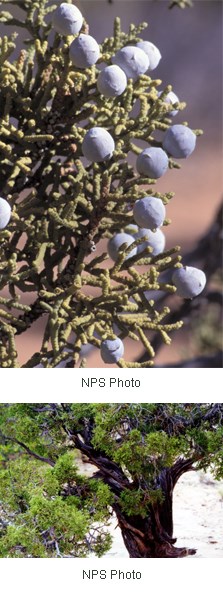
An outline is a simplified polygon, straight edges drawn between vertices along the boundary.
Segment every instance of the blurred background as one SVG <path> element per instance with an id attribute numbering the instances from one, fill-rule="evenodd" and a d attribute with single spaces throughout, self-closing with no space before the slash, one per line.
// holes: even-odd
<path id="1" fill-rule="evenodd" d="M 185 367 L 197 366 L 195 358 L 204 356 L 208 359 L 201 366 L 213 367 L 211 358 L 218 356 L 217 366 L 220 366 L 219 354 L 222 340 L 222 329 L 220 279 L 216 267 L 220 266 L 222 245 L 219 251 L 219 218 L 216 226 L 215 217 L 220 205 L 222 190 L 222 40 L 222 2 L 217 0 L 195 0 L 193 8 L 182 9 L 175 7 L 169 11 L 169 0 L 112 0 L 84 0 L 74 2 L 81 10 L 89 25 L 89 32 L 100 44 L 105 37 L 112 35 L 114 18 L 120 16 L 123 31 L 127 31 L 131 23 L 148 22 L 148 28 L 142 33 L 142 37 L 154 43 L 160 50 L 162 58 L 152 77 L 162 79 L 162 89 L 168 84 L 172 84 L 173 90 L 181 101 L 186 101 L 187 108 L 172 119 L 174 123 L 188 121 L 189 127 L 204 129 L 204 135 L 198 138 L 196 150 L 186 161 L 181 160 L 181 170 L 170 170 L 158 182 L 154 188 L 159 192 L 174 191 L 175 195 L 168 206 L 167 217 L 173 221 L 165 230 L 167 241 L 167 248 L 179 244 L 184 258 L 195 259 L 188 264 L 204 267 L 212 272 L 208 290 L 217 292 L 217 296 L 209 302 L 206 297 L 199 301 L 199 310 L 194 300 L 194 310 L 185 313 L 185 327 L 174 335 L 172 344 L 168 347 L 164 345 L 157 347 L 157 366 L 169 365 L 183 362 Z M 34 326 L 18 339 L 19 359 L 22 364 L 39 348 L 41 337 L 41 319 Z M 138 360 L 142 352 L 141 346 L 129 341 L 126 345 L 125 360 Z M 105 367 L 97 350 L 89 353 L 87 367 Z M 17 53 L 21 50 L 23 33 L 20 29 Z M 200 239 L 205 237 L 208 232 L 210 237 L 195 251 Z M 1 24 L 0 33 L 5 35 L 10 29 Z M 215 221 L 214 229 L 209 230 Z"/>

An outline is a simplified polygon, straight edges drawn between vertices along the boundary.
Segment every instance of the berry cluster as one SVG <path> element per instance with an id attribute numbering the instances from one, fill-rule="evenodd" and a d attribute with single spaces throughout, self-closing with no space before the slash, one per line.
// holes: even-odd
<path id="1" fill-rule="evenodd" d="M 128 79 L 137 80 L 139 76 L 156 68 L 160 62 L 161 54 L 158 48 L 149 41 L 140 41 L 135 46 L 129 45 L 118 50 L 111 60 L 113 64 L 107 66 L 100 71 L 97 81 L 97 87 L 100 93 L 106 98 L 111 98 L 121 95 L 125 91 Z M 163 139 L 162 147 L 148 147 L 137 156 L 136 167 L 139 174 L 144 175 L 152 179 L 159 179 L 168 170 L 168 157 L 179 158 L 186 158 L 195 150 L 196 140 L 196 135 L 190 128 L 184 125 L 177 124 L 168 128 Z M 158 248 L 153 254 L 157 254 L 163 250 L 163 241 L 162 232 L 158 232 L 159 239 L 151 230 L 155 230 L 161 226 L 165 218 L 165 209 L 161 200 L 155 197 L 145 197 L 135 202 L 133 213 L 136 224 L 141 228 L 148 228 L 148 242 L 160 240 Z M 89 129 L 84 138 L 82 148 L 84 157 L 91 162 L 107 161 L 111 158 L 115 148 L 115 143 L 109 132 L 100 126 Z M 100 48 L 96 40 L 91 35 L 81 34 L 70 44 L 70 59 L 75 66 L 84 69 L 96 63 L 100 55 Z M 78 34 L 83 24 L 83 17 L 78 8 L 70 4 L 62 3 L 54 13 L 53 26 L 56 31 L 64 35 Z M 118 255 L 118 250 L 123 243 L 132 243 L 134 238 L 126 233 L 114 235 L 108 246 L 109 254 L 115 262 Z M 205 284 L 205 277 L 202 277 L 202 283 L 196 288 L 191 284 L 189 298 L 195 296 L 201 292 Z M 175 105 L 179 100 L 175 93 L 171 91 L 164 95 L 164 101 Z M 190 277 L 196 278 L 196 272 L 199 281 L 199 270 L 192 268 L 187 268 L 187 281 Z M 183 285 L 177 287 L 179 295 L 188 297 L 188 292 Z M 176 286 L 181 276 L 182 270 L 178 270 L 175 280 Z M 174 116 L 178 113 L 177 109 L 168 111 L 168 116 Z M 133 249 L 129 254 L 128 258 L 137 253 L 137 249 Z M 139 246 L 140 250 L 145 249 L 145 244 Z M 163 91 L 159 91 L 158 96 L 162 95 Z M 139 230 L 140 234 L 145 235 L 145 233 Z"/>
<path id="2" fill-rule="evenodd" d="M 0 365 L 4 367 L 17 366 L 14 337 L 22 333 L 43 314 L 48 314 L 43 347 L 28 360 L 27 366 L 56 367 L 68 362 L 76 365 L 91 344 L 100 350 L 103 361 L 125 367 L 133 365 L 123 360 L 125 338 L 141 341 L 148 354 L 148 361 L 133 366 L 151 367 L 155 353 L 152 336 L 158 333 L 166 344 L 172 342 L 169 333 L 181 327 L 183 322 L 164 322 L 171 309 L 155 304 L 166 294 L 176 293 L 181 297 L 190 299 L 203 291 L 206 276 L 198 268 L 182 266 L 178 246 L 166 250 L 163 229 L 169 222 L 165 209 L 173 193 L 159 194 L 152 186 L 173 167 L 179 167 L 176 159 L 187 158 L 193 152 L 199 130 L 192 131 L 186 124 L 172 124 L 172 120 L 184 106 L 169 86 L 159 91 L 161 81 L 152 76 L 161 59 L 161 51 L 151 42 L 140 39 L 141 32 L 148 24 L 130 25 L 128 35 L 121 31 L 120 20 L 115 18 L 113 37 L 108 38 L 100 45 L 88 32 L 88 27 L 79 9 L 72 4 L 64 2 L 58 6 L 48 22 L 43 21 L 53 8 L 46 3 L 46 8 L 38 12 L 34 27 L 27 19 L 29 32 L 35 43 L 34 61 L 23 50 L 19 60 L 10 66 L 8 59 L 2 73 L 0 134 L 2 139 L 0 218 L 1 254 L 0 276 L 10 295 L 6 300 L 7 311 L 2 310 L 3 343 L 0 349 Z M 18 291 L 36 293 L 32 306 L 21 305 Z M 98 242 L 106 240 L 108 252 L 91 258 Z M 128 161 L 129 152 L 136 156 L 135 170 Z M 16 47 L 11 39 L 8 50 L 9 54 Z M 91 286 L 101 293 L 88 293 Z M 25 234 L 27 240 L 24 247 L 22 238 Z"/>
<path id="3" fill-rule="evenodd" d="M 108 254 L 114 262 L 118 260 L 120 249 L 125 245 L 129 248 L 138 239 L 146 237 L 146 241 L 130 249 L 126 256 L 126 260 L 142 252 L 148 248 L 151 255 L 156 255 L 163 252 L 165 244 L 165 237 L 160 228 L 165 220 L 166 212 L 162 200 L 154 196 L 146 196 L 135 201 L 133 212 L 135 233 L 117 232 L 108 242 Z M 106 98 L 114 98 L 123 94 L 126 89 L 128 78 L 135 82 L 142 75 L 156 68 L 161 58 L 161 53 L 155 45 L 148 41 L 140 41 L 135 46 L 129 45 L 118 50 L 111 60 L 112 64 L 105 67 L 100 71 L 97 81 L 98 91 Z M 196 143 L 196 135 L 188 126 L 177 124 L 169 127 L 164 135 L 162 146 L 151 146 L 143 150 L 137 157 L 136 168 L 139 174 L 156 180 L 166 173 L 169 165 L 169 157 L 176 158 L 187 158 L 194 151 Z M 110 160 L 115 149 L 115 143 L 113 138 L 107 130 L 101 127 L 92 127 L 85 135 L 82 146 L 83 155 L 89 162 L 100 162 Z M 178 295 L 184 298 L 193 298 L 202 292 L 206 282 L 205 274 L 201 270 L 187 266 L 173 270 L 172 279 Z M 72 43 L 70 47 L 70 59 L 75 66 L 84 69 L 96 63 L 100 55 L 100 49 L 95 39 L 90 35 L 80 34 Z M 53 25 L 57 32 L 68 35 L 80 32 L 83 23 L 83 19 L 79 10 L 72 5 L 64 3 L 55 10 Z M 103 340 L 101 347 L 101 356 L 105 363 L 115 363 L 124 355 L 124 347 L 120 338 Z M 164 96 L 165 102 L 175 105 L 179 100 L 175 93 L 171 91 Z M 168 116 L 173 117 L 177 114 L 178 109 L 168 111 Z M 157 95 L 161 96 L 164 92 L 160 91 Z"/>

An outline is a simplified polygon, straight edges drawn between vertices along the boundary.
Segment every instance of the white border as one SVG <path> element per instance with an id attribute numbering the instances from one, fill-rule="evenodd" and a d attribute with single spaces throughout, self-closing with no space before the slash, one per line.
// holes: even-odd
<path id="1" fill-rule="evenodd" d="M 12 373 L 6 369 L 1 371 L 0 402 L 29 402 L 33 403 L 44 402 L 133 402 L 188 402 L 192 403 L 201 402 L 223 402 L 222 369 L 211 368 L 207 369 L 182 368 L 138 369 L 113 369 L 107 368 L 65 369 L 44 369 L 40 370 L 25 368 L 23 369 L 14 369 Z M 140 380 L 142 386 L 138 387 L 110 385 L 110 378 L 123 381 Z M 82 387 L 82 379 L 94 378 L 98 380 L 92 387 Z M 105 388 L 99 385 L 99 378 L 105 378 L 106 384 Z"/>
<path id="2" fill-rule="evenodd" d="M 25 559 L 21 560 L 13 559 L 0 559 L 1 577 L 1 587 L 2 599 L 9 601 L 57 601 L 66 600 L 73 601 L 77 599 L 93 601 L 105 601 L 106 594 L 106 601 L 121 601 L 126 598 L 135 600 L 140 599 L 162 601 L 208 601 L 221 598 L 222 582 L 221 573 L 222 559 L 196 559 L 185 558 L 177 561 L 177 565 L 173 562 L 166 563 L 164 559 L 130 560 L 100 560 L 66 559 L 61 562 L 53 559 Z M 142 574 L 141 580 L 126 580 L 110 579 L 109 574 L 111 569 L 127 572 L 134 570 Z M 101 579 L 98 575 L 92 580 L 82 580 L 82 570 L 107 570 L 107 579 Z"/>

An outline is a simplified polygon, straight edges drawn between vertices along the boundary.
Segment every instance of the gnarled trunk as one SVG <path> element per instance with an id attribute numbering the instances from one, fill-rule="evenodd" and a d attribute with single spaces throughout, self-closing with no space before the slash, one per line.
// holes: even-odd
<path id="1" fill-rule="evenodd" d="M 114 507 L 118 519 L 118 523 L 120 528 L 125 546 L 131 558 L 169 558 L 184 557 L 188 555 L 192 555 L 196 553 L 196 549 L 178 548 L 174 546 L 176 539 L 169 536 L 165 527 L 161 522 L 159 509 L 158 507 L 153 511 L 151 511 L 150 515 L 147 519 L 137 518 L 136 516 L 130 518 L 125 516 L 118 510 Z"/>
<path id="2" fill-rule="evenodd" d="M 171 468 L 163 469 L 159 477 L 158 483 L 163 493 L 163 501 L 151 505 L 148 515 L 145 519 L 140 516 L 127 516 L 120 510 L 120 506 L 115 503 L 113 507 L 116 514 L 121 531 L 125 546 L 131 558 L 145 558 L 149 557 L 154 558 L 171 558 L 184 557 L 188 555 L 192 555 L 196 553 L 196 549 L 178 548 L 174 546 L 177 540 L 173 535 L 173 490 L 176 483 L 180 476 L 185 472 L 193 468 L 191 460 L 180 460 Z"/>

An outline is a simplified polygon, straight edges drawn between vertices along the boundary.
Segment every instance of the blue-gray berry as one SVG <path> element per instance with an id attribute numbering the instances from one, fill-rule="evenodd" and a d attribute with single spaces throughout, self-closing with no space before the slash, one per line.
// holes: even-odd
<path id="1" fill-rule="evenodd" d="M 177 294 L 181 297 L 190 299 L 200 294 L 203 290 L 206 284 L 206 278 L 205 273 L 201 270 L 197 268 L 190 266 L 186 266 L 175 270 L 172 277 L 173 284 L 177 287 Z"/>
<path id="2" fill-rule="evenodd" d="M 92 127 L 86 134 L 83 141 L 82 146 L 82 151 L 85 158 L 92 162 L 99 162 L 107 160 L 111 158 L 115 148 L 115 144 L 113 139 L 109 132 L 105 129 L 101 127 Z"/>
<path id="3" fill-rule="evenodd" d="M 77 67 L 83 69 L 91 66 L 96 63 L 100 55 L 100 49 L 98 44 L 96 40 L 92 36 L 84 34 L 81 34 L 73 41 L 70 47 L 69 52 L 70 58 L 73 64 Z"/>
<path id="4" fill-rule="evenodd" d="M 124 351 L 124 346 L 122 341 L 119 337 L 114 340 L 108 339 L 104 340 L 101 344 L 101 349 L 100 349 L 102 360 L 106 363 L 112 364 L 113 363 L 117 363 L 118 360 L 123 357 Z"/>
<path id="5" fill-rule="evenodd" d="M 108 253 L 110 257 L 113 261 L 116 261 L 118 257 L 119 250 L 122 244 L 126 243 L 129 247 L 135 240 L 135 238 L 129 234 L 120 232 L 120 233 L 115 234 L 108 242 Z M 130 251 L 126 258 L 128 259 L 132 257 L 137 254 L 137 248 L 135 247 L 134 249 Z"/>
<path id="6" fill-rule="evenodd" d="M 0 197 L 0 229 L 4 229 L 7 225 L 9 222 L 11 215 L 11 208 L 9 204 L 5 199 Z"/>
<path id="7" fill-rule="evenodd" d="M 100 93 L 104 95 L 107 98 L 114 97 L 118 96 L 122 94 L 126 88 L 127 84 L 127 80 L 125 72 L 117 65 L 111 65 L 104 68 L 99 74 L 97 81 L 97 87 Z"/>
<path id="8" fill-rule="evenodd" d="M 139 174 L 145 175 L 150 178 L 155 179 L 159 178 L 167 171 L 168 167 L 168 157 L 162 148 L 156 147 L 149 147 L 142 151 L 137 157 L 136 168 Z"/>
<path id="9" fill-rule="evenodd" d="M 172 91 L 171 91 L 167 93 L 163 99 L 164 102 L 168 104 L 174 104 L 180 101 L 177 95 Z M 176 115 L 179 111 L 176 109 L 175 109 L 167 112 L 167 115 L 172 117 Z M 158 92 L 158 94 L 159 98 L 163 92 L 163 91 Z"/>
<path id="10" fill-rule="evenodd" d="M 53 27 L 57 33 L 64 35 L 74 35 L 80 32 L 83 22 L 83 17 L 79 9 L 75 6 L 67 3 L 63 3 L 58 6 L 53 15 L 52 23 Z"/>
<path id="11" fill-rule="evenodd" d="M 151 71 L 155 69 L 158 65 L 162 57 L 160 52 L 158 48 L 152 43 L 148 41 L 141 41 L 136 44 L 137 47 L 143 50 L 146 54 L 149 60 L 149 64 L 148 71 Z"/>
<path id="12" fill-rule="evenodd" d="M 133 79 L 133 81 L 136 81 L 140 75 L 144 74 L 148 70 L 149 64 L 149 60 L 146 54 L 142 49 L 135 46 L 126 46 L 126 47 L 119 49 L 111 60 L 113 64 L 117 64 L 125 73 L 127 77 Z"/>
<path id="13" fill-rule="evenodd" d="M 144 227 L 152 230 L 157 228 L 161 226 L 165 218 L 165 208 L 160 198 L 149 196 L 143 198 L 136 201 L 133 208 L 133 213 L 135 221 L 139 227 Z"/>
<path id="14" fill-rule="evenodd" d="M 143 237 L 147 236 L 147 241 L 140 244 L 137 248 L 137 253 L 139 253 L 145 250 L 148 246 L 152 247 L 152 251 L 150 255 L 155 256 L 161 253 L 162 253 L 165 247 L 165 237 L 163 233 L 160 229 L 158 229 L 154 232 L 149 229 L 144 228 L 140 228 L 136 234 L 133 234 L 135 239 L 136 240 Z"/>
<path id="15" fill-rule="evenodd" d="M 164 137 L 163 143 L 163 147 L 165 151 L 169 153 L 172 157 L 177 158 L 185 158 L 189 156 L 193 151 L 195 147 L 196 143 L 196 136 L 192 130 L 186 126 L 179 124 L 177 124 L 170 127 L 167 131 Z"/>

